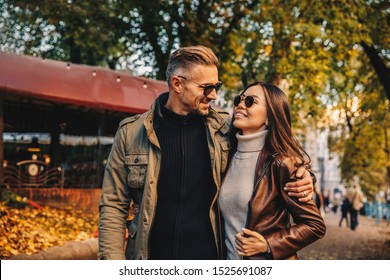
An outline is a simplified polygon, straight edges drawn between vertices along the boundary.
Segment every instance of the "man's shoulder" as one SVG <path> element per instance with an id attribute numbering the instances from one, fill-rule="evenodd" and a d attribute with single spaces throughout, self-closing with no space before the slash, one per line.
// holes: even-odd
<path id="1" fill-rule="evenodd" d="M 221 122 L 221 120 L 229 127 L 230 127 L 231 119 L 231 117 L 229 113 L 222 109 L 218 108 L 212 107 L 211 111 L 212 113 L 210 114 L 211 118 L 215 119 L 217 122 Z"/>
<path id="2" fill-rule="evenodd" d="M 217 107 L 216 109 L 216 107 L 212 107 L 213 110 L 220 115 L 225 118 L 225 117 L 229 117 L 229 113 L 223 109 Z"/>
<path id="3" fill-rule="evenodd" d="M 130 117 L 128 117 L 122 120 L 119 125 L 119 128 L 121 128 L 127 125 L 130 125 L 137 122 L 137 121 L 141 121 L 142 123 L 142 116 L 145 114 L 138 114 L 134 115 Z"/>

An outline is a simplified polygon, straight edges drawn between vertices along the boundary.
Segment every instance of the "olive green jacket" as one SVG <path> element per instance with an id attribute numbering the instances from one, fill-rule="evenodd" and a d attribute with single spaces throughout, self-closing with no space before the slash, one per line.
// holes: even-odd
<path id="1" fill-rule="evenodd" d="M 124 119 L 120 124 L 109 156 L 104 175 L 101 199 L 99 206 L 100 213 L 99 226 L 99 259 L 149 259 L 149 246 L 150 232 L 153 222 L 157 201 L 157 184 L 159 176 L 161 159 L 161 150 L 154 128 L 158 126 L 162 119 L 160 107 L 168 97 L 168 92 L 157 98 L 150 110 L 143 114 Z M 207 137 L 213 177 L 217 190 L 209 212 L 211 222 L 217 247 L 221 258 L 223 258 L 221 253 L 223 241 L 221 237 L 221 223 L 219 217 L 219 211 L 216 203 L 221 184 L 221 177 L 227 166 L 230 145 L 228 136 L 229 126 L 227 122 L 218 112 L 211 108 L 206 120 Z M 129 214 L 129 206 L 131 202 L 139 205 L 139 210 L 135 217 L 128 225 L 128 236 L 127 245 L 125 250 L 125 242 L 126 220 Z"/>

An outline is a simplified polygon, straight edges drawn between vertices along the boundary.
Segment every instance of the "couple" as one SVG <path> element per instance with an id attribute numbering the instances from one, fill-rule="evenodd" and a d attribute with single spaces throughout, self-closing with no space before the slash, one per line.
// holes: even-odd
<path id="1" fill-rule="evenodd" d="M 246 88 L 242 94 L 235 97 L 232 129 L 227 122 L 228 115 L 216 112 L 208 103 L 217 98 L 217 92 L 223 83 L 218 81 L 217 58 L 210 48 L 200 46 L 180 48 L 171 55 L 166 73 L 169 92 L 158 97 L 148 112 L 125 119 L 120 123 L 106 167 L 100 204 L 99 235 L 99 259 L 226 259 L 254 258 L 261 259 L 281 259 L 298 258 L 295 252 L 325 235 L 325 225 L 312 199 L 313 185 L 311 175 L 303 166 L 307 163 L 303 150 L 291 135 L 289 106 L 285 94 L 277 87 L 257 82 Z M 127 221 L 131 204 L 139 209 L 132 220 Z M 126 226 L 128 230 L 127 244 L 124 250 Z M 296 225 L 289 225 L 290 214 Z"/>

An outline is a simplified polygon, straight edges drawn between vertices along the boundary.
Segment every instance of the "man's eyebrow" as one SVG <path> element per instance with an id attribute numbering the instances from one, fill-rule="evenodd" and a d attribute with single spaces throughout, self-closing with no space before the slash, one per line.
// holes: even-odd
<path id="1" fill-rule="evenodd" d="M 203 83 L 199 83 L 202 85 L 208 86 L 209 85 L 216 85 L 221 82 L 219 81 L 216 83 L 207 82 Z"/>

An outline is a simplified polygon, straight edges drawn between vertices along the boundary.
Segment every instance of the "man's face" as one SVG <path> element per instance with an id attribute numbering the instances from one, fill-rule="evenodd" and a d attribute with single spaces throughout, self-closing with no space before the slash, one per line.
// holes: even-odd
<path id="1" fill-rule="evenodd" d="M 203 65 L 197 65 L 192 68 L 187 77 L 179 76 L 181 81 L 183 90 L 179 96 L 181 108 L 182 113 L 187 114 L 191 113 L 194 114 L 207 115 L 209 112 L 210 105 L 209 103 L 217 98 L 217 94 L 214 88 L 206 97 L 205 92 L 205 86 L 207 94 L 207 86 L 213 86 L 218 84 L 218 72 L 217 67 L 213 66 Z"/>

